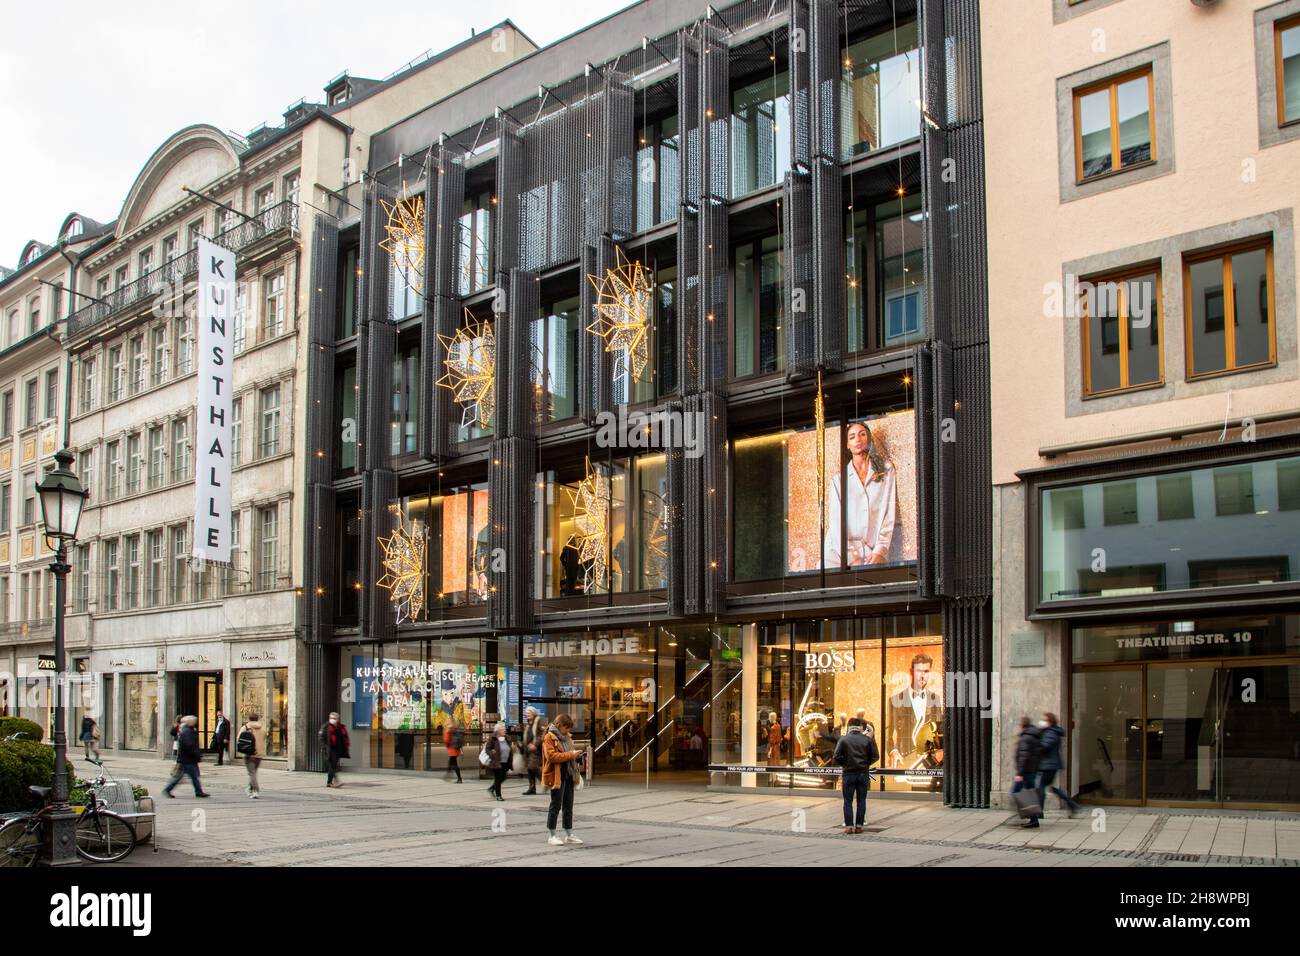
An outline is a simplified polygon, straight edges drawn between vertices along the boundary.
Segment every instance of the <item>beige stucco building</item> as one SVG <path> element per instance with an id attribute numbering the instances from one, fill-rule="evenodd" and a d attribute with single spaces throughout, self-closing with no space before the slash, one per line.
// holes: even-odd
<path id="1" fill-rule="evenodd" d="M 995 559 L 994 659 L 1000 675 L 1001 706 L 994 737 L 994 791 L 1004 797 L 1012 778 L 1017 717 L 1053 711 L 1070 732 L 1063 787 L 1093 802 L 1210 806 L 1295 806 L 1300 800 L 1294 752 L 1300 705 L 1300 368 L 1297 362 L 1296 218 L 1300 189 L 1300 2 L 1190 2 L 1186 0 L 1053 0 L 1049 3 L 984 3 L 982 21 L 988 212 Z"/>
<path id="2" fill-rule="evenodd" d="M 112 233 L 83 253 L 77 286 L 90 297 L 71 315 L 67 339 L 72 388 L 68 445 L 77 453 L 76 470 L 91 494 L 70 563 L 68 642 L 105 681 L 100 729 L 104 747 L 166 753 L 173 714 L 196 713 L 206 743 L 219 708 L 237 722 L 258 711 L 267 727 L 267 756 L 299 765 L 302 739 L 297 632 L 304 544 L 301 481 L 310 451 L 302 439 L 308 402 L 303 326 L 312 293 L 312 222 L 316 211 L 337 213 L 364 165 L 370 133 L 535 48 L 507 22 L 377 81 L 343 75 L 328 83 L 322 103 L 298 102 L 287 109 L 282 127 L 258 127 L 244 139 L 200 123 L 176 132 L 149 158 L 132 184 Z M 193 545 L 196 375 L 194 299 L 200 236 L 235 250 L 238 270 L 234 330 L 232 559 L 229 566 L 206 566 L 190 557 Z"/>

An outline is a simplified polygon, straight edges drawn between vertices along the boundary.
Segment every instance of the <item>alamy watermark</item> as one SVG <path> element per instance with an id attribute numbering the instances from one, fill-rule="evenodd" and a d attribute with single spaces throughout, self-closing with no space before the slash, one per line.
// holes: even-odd
<path id="1" fill-rule="evenodd" d="M 687 458 L 699 458 L 703 453 L 705 421 L 703 412 L 685 412 L 678 410 L 659 409 L 650 412 L 628 411 L 627 406 L 620 406 L 617 413 L 608 411 L 598 413 L 596 417 L 596 446 L 602 448 L 636 448 L 683 449 Z"/>

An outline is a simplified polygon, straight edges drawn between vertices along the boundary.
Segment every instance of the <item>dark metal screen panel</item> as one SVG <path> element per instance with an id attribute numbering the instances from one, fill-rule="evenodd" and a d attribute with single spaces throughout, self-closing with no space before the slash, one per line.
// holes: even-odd
<path id="1" fill-rule="evenodd" d="M 417 399 L 418 412 L 417 451 L 421 458 L 432 461 L 438 453 L 434 437 L 435 422 L 434 405 L 439 399 L 434 383 L 438 376 L 436 326 L 437 278 L 435 273 L 438 226 L 438 187 L 437 164 L 433 162 L 429 171 L 424 198 L 425 208 L 425 247 L 423 310 L 420 331 L 419 373 Z"/>
<path id="2" fill-rule="evenodd" d="M 812 375 L 817 367 L 815 320 L 816 300 L 813 267 L 813 204 L 811 177 L 806 173 L 792 171 L 786 174 L 783 186 L 783 259 L 782 279 L 785 299 L 784 332 L 786 343 L 786 366 L 789 373 L 796 375 Z"/>
<path id="3" fill-rule="evenodd" d="M 367 308 L 362 314 L 362 321 L 392 321 L 391 277 L 390 256 L 380 245 L 386 236 L 387 213 L 383 203 L 393 204 L 396 200 L 396 192 L 384 185 L 372 180 L 367 185 L 363 202 L 362 253 L 366 258 L 365 278 L 367 293 Z"/>
<path id="4" fill-rule="evenodd" d="M 813 291 L 813 309 L 816 364 L 831 372 L 842 369 L 846 346 L 846 324 L 844 250 L 844 227 L 845 211 L 842 196 L 842 178 L 839 163 L 818 156 L 811 163 L 811 232 Z"/>
<path id="5" fill-rule="evenodd" d="M 915 409 L 917 430 L 917 481 L 918 587 L 920 595 L 927 598 L 936 596 L 934 566 L 936 550 L 935 516 L 936 496 L 936 452 L 937 430 L 934 412 L 934 356 L 930 346 L 917 346 L 914 350 L 915 389 L 916 403 Z"/>
<path id="6" fill-rule="evenodd" d="M 603 230 L 618 241 L 631 234 L 634 228 L 633 194 L 636 174 L 635 152 L 634 92 L 627 84 L 626 77 L 607 68 L 605 76 L 603 131 L 603 159 L 599 167 L 605 198 L 605 209 L 602 224 Z"/>
<path id="7" fill-rule="evenodd" d="M 434 222 L 434 238 L 431 247 L 433 261 L 431 270 L 433 283 L 431 295 L 456 296 L 458 271 L 459 225 L 465 197 L 465 172 L 462 156 L 444 149 L 439 151 L 436 162 L 437 174 L 437 203 L 429 208 Z"/>
<path id="8" fill-rule="evenodd" d="M 336 525 L 337 496 L 333 487 L 327 484 L 313 484 L 310 489 L 310 505 L 305 552 L 311 562 L 311 573 L 304 576 L 308 590 L 307 596 L 311 610 L 308 628 L 310 638 L 317 641 L 328 640 L 333 631 L 334 615 L 338 596 L 335 592 L 335 570 L 338 565 Z"/>
<path id="9" fill-rule="evenodd" d="M 684 459 L 682 470 L 683 478 L 682 486 L 683 598 L 683 610 L 687 616 L 706 613 L 705 583 L 703 569 L 706 547 L 704 499 L 705 479 L 704 456 Z M 704 398 L 697 393 L 684 397 L 683 412 L 687 416 L 704 414 Z"/>
<path id="10" fill-rule="evenodd" d="M 668 568 L 666 594 L 667 612 L 669 616 L 681 616 L 684 612 L 683 578 L 685 563 L 684 516 L 684 468 L 686 460 L 683 446 L 679 444 L 666 449 L 667 506 L 667 534 Z M 669 402 L 665 407 L 669 415 L 681 414 L 683 410 L 682 402 Z"/>
<path id="11" fill-rule="evenodd" d="M 698 205 L 681 204 L 677 224 L 678 270 L 679 295 L 678 300 L 677 358 L 679 387 L 683 395 L 696 393 L 700 390 L 702 377 L 701 336 L 701 306 L 702 292 L 699 250 L 700 216 Z"/>
<path id="12" fill-rule="evenodd" d="M 535 552 L 534 536 L 537 453 L 535 440 L 521 438 L 504 438 L 492 441 L 489 474 L 489 536 L 490 542 L 487 608 L 488 625 L 494 630 L 532 630 L 535 626 L 534 602 Z"/>
<path id="13" fill-rule="evenodd" d="M 600 402 L 600 391 L 597 380 L 597 367 L 594 358 L 595 345 L 590 341 L 594 337 L 588 330 L 595 317 L 594 305 L 596 298 L 595 288 L 587 277 L 597 273 L 597 252 L 594 246 L 584 243 L 580 250 L 579 269 L 579 300 L 578 359 L 576 373 L 578 393 L 578 413 L 584 421 L 590 424 L 594 422 L 595 416 L 604 406 Z"/>
<path id="14" fill-rule="evenodd" d="M 311 451 L 308 457 L 308 482 L 328 482 L 332 476 L 334 444 L 332 435 L 335 391 L 334 378 L 334 342 L 339 305 L 338 296 L 338 263 L 339 233 L 337 221 L 332 217 L 319 214 L 314 217 L 312 251 L 312 287 L 314 291 L 310 300 L 307 365 L 308 421 L 307 429 Z"/>
<path id="15" fill-rule="evenodd" d="M 536 274 L 516 269 L 509 273 L 506 311 L 497 314 L 495 335 L 496 347 L 496 376 L 494 384 L 496 403 L 494 433 L 501 438 L 531 438 L 536 434 L 537 406 L 533 396 L 533 362 L 531 329 L 534 320 L 540 312 L 540 284 Z"/>
<path id="16" fill-rule="evenodd" d="M 717 614 L 725 609 L 725 585 L 728 577 L 727 556 L 727 529 L 729 521 L 728 488 L 727 402 L 725 398 L 714 393 L 706 392 L 700 396 L 704 428 L 703 454 L 701 459 L 703 506 L 703 550 L 700 570 L 703 576 L 703 612 Z"/>
<path id="17" fill-rule="evenodd" d="M 613 367 L 613 354 L 606 349 L 606 339 L 588 330 L 581 330 L 580 342 L 586 342 L 586 348 L 582 350 L 586 355 L 592 371 L 591 379 L 593 384 L 592 407 L 596 414 L 610 411 L 614 408 Z M 609 237 L 602 237 L 595 245 L 595 276 L 603 282 L 607 272 L 617 266 L 617 253 L 615 245 Z M 595 292 L 591 282 L 584 276 L 579 279 Z M 595 320 L 594 312 L 588 314 L 587 322 L 589 327 Z"/>
<path id="18" fill-rule="evenodd" d="M 731 279 L 729 267 L 728 211 L 725 201 L 707 197 L 701 203 L 699 220 L 698 257 L 700 265 L 699 284 L 700 293 L 695 319 L 699 329 L 699 388 L 725 394 L 728 382 L 728 358 L 729 352 L 728 313 Z"/>
<path id="19" fill-rule="evenodd" d="M 992 770 L 992 720 L 984 714 L 981 700 L 971 701 L 947 701 L 944 710 L 945 773 L 944 782 L 944 800 L 946 805 L 967 808 L 985 808 L 989 806 Z M 944 656 L 946 670 L 951 672 L 974 675 L 991 698 L 991 678 L 993 663 L 991 605 L 987 599 L 963 599 L 945 605 L 943 612 Z"/>
<path id="20" fill-rule="evenodd" d="M 380 589 L 375 583 L 383 576 L 382 553 L 379 538 L 391 536 L 395 529 L 395 519 L 388 506 L 398 497 L 397 475 L 389 469 L 377 469 L 367 473 L 363 483 L 362 506 L 362 545 L 363 558 L 362 579 L 366 589 L 362 596 L 362 612 L 364 616 L 361 631 L 363 639 L 381 641 L 390 640 L 395 630 L 395 613 L 387 591 Z"/>
<path id="21" fill-rule="evenodd" d="M 524 146 L 518 124 L 504 114 L 499 119 L 499 150 L 496 162 L 497 166 L 496 186 L 498 201 L 496 208 L 496 268 L 504 273 L 519 266 L 520 221 L 519 215 L 523 170 L 523 158 Z"/>
<path id="22" fill-rule="evenodd" d="M 699 122 L 702 135 L 701 148 L 702 171 L 701 190 L 703 196 L 711 196 L 723 201 L 730 199 L 730 73 L 729 50 L 725 42 L 723 30 L 710 21 L 706 21 L 701 28 L 700 82 L 699 89 Z"/>
<path id="23" fill-rule="evenodd" d="M 454 440 L 461 418 L 460 408 L 455 403 L 451 389 L 435 384 L 446 372 L 447 349 L 445 342 L 454 338 L 462 313 L 459 298 L 440 296 L 427 303 L 427 321 L 432 332 L 431 341 L 428 387 L 432 390 L 431 441 L 431 452 L 439 461 L 453 457 Z"/>
<path id="24" fill-rule="evenodd" d="M 841 61 L 841 19 L 838 0 L 811 0 L 809 41 L 810 155 L 834 161 L 840 157 L 841 88 L 843 72 Z"/>
<path id="25" fill-rule="evenodd" d="M 700 40 L 693 34 L 683 30 L 679 35 L 678 92 L 679 152 L 681 167 L 679 182 L 680 203 L 693 206 L 699 203 L 702 191 L 701 115 L 700 96 Z"/>
<path id="26" fill-rule="evenodd" d="M 788 73 L 789 81 L 791 166 L 796 169 L 806 167 L 814 153 L 813 144 L 813 98 L 814 88 L 811 77 L 812 41 L 812 19 L 808 0 L 790 0 L 790 29 L 788 33 Z"/>
<path id="27" fill-rule="evenodd" d="M 298 738 L 305 741 L 304 751 L 307 770 L 323 772 L 326 768 L 323 748 L 314 744 L 316 731 L 327 721 L 330 712 L 340 709 L 339 648 L 319 643 L 308 643 L 305 648 L 306 654 L 307 687 L 306 692 L 306 732 Z"/>
<path id="28" fill-rule="evenodd" d="M 393 364 L 396 349 L 397 331 L 396 325 L 387 321 L 370 322 L 367 338 L 367 350 L 364 357 L 366 366 L 364 384 L 360 385 L 367 416 L 366 441 L 361 451 L 365 467 L 370 469 L 387 467 L 391 457 L 389 433 Z"/>

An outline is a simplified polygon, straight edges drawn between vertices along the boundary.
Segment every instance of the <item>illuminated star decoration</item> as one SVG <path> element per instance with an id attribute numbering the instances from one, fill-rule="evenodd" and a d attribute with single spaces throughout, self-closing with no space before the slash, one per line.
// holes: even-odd
<path id="1" fill-rule="evenodd" d="M 589 458 L 585 462 L 586 475 L 575 490 L 566 488 L 573 501 L 575 531 L 568 540 L 579 552 L 579 560 L 584 566 L 584 592 L 591 592 L 597 584 L 605 584 L 608 574 L 608 518 L 611 495 L 611 487 L 609 479 L 593 468 Z"/>
<path id="2" fill-rule="evenodd" d="M 489 428 L 492 424 L 495 406 L 494 386 L 495 364 L 495 339 L 493 327 L 489 321 L 478 322 L 466 309 L 464 326 L 451 337 L 437 336 L 447 353 L 444 364 L 447 371 L 435 384 L 450 389 L 463 410 L 462 427 L 467 428 L 475 424 L 482 428 Z"/>
<path id="3" fill-rule="evenodd" d="M 387 216 L 385 227 L 386 238 L 379 242 L 380 248 L 388 252 L 410 290 L 422 296 L 424 290 L 423 285 L 425 261 L 425 212 L 423 195 L 418 195 L 392 203 L 381 199 L 381 205 Z"/>
<path id="4" fill-rule="evenodd" d="M 648 362 L 648 332 L 653 291 L 641 262 L 630 262 L 619 247 L 617 251 L 618 266 L 607 270 L 604 279 L 587 276 L 599 295 L 594 307 L 598 317 L 587 330 L 605 339 L 605 352 L 615 353 L 616 363 L 614 374 L 616 394 L 630 394 L 630 384 L 640 377 Z"/>
<path id="5" fill-rule="evenodd" d="M 388 591 L 396 609 L 396 623 L 413 620 L 420 616 L 425 606 L 426 539 L 424 525 L 417 518 L 407 525 L 397 505 L 390 505 L 390 511 L 397 516 L 398 525 L 392 536 L 378 539 L 384 554 L 382 563 L 385 573 L 376 583 L 378 587 Z"/>
<path id="6" fill-rule="evenodd" d="M 657 500 L 646 509 L 645 515 L 647 522 L 646 547 L 646 576 L 651 579 L 661 579 L 666 575 L 668 555 L 667 550 L 667 504 L 657 495 L 650 495 Z"/>

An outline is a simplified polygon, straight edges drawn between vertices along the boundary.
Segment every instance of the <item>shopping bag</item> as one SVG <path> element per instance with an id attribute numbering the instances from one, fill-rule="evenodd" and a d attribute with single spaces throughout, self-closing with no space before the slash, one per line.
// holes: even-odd
<path id="1" fill-rule="evenodd" d="M 1042 816 L 1042 808 L 1039 802 L 1036 790 L 1030 789 L 1023 789 L 1012 794 L 1012 799 L 1020 817 L 1024 819 L 1035 819 Z"/>

